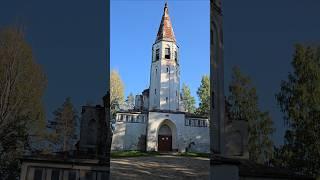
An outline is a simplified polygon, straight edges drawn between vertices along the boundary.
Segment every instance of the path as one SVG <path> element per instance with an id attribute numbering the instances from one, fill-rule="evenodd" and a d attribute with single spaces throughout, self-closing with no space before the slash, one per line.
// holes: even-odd
<path id="1" fill-rule="evenodd" d="M 192 179 L 203 180 L 209 180 L 209 158 L 191 157 L 187 157 L 167 155 L 162 155 L 160 156 L 139 157 L 123 158 L 115 158 L 111 159 L 111 180 L 161 180 L 165 179 L 184 180 Z"/>

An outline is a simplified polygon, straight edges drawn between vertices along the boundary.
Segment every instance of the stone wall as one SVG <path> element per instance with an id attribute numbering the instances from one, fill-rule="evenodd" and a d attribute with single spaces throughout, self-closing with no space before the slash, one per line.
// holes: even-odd
<path id="1" fill-rule="evenodd" d="M 136 113 L 117 113 L 116 119 L 115 130 L 113 134 L 111 149 L 112 151 L 121 150 L 145 150 L 145 138 L 146 134 L 147 116 L 146 114 Z"/>
<path id="2" fill-rule="evenodd" d="M 184 131 L 182 134 L 182 140 L 185 147 L 186 145 L 186 151 L 193 152 L 205 152 L 209 153 L 210 151 L 210 147 L 209 128 L 209 124 L 208 119 L 200 118 L 186 118 L 184 124 Z"/>

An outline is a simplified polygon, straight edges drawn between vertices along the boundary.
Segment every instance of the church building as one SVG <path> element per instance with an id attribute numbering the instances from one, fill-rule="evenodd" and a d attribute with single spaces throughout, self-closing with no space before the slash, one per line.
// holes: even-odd
<path id="1" fill-rule="evenodd" d="M 209 152 L 210 143 L 209 136 L 209 123 L 207 118 L 203 117 L 199 117 L 184 111 L 183 104 L 180 95 L 180 68 L 179 47 L 174 34 L 168 11 L 168 7 L 166 2 L 164 9 L 159 29 L 154 43 L 152 46 L 152 51 L 150 75 L 150 84 L 149 89 L 145 89 L 141 95 L 137 95 L 135 99 L 135 106 L 133 110 L 118 112 L 116 116 L 116 123 L 112 141 L 111 150 L 136 150 L 159 151 L 184 151 L 189 149 L 194 151 L 205 152 Z"/>

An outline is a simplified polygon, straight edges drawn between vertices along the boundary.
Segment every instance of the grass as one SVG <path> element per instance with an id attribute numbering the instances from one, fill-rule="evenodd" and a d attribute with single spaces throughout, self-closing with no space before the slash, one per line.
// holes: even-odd
<path id="1" fill-rule="evenodd" d="M 111 158 L 116 158 L 133 157 L 149 156 L 162 155 L 158 152 L 151 152 L 133 151 L 115 151 L 111 152 Z M 199 153 L 189 152 L 186 152 L 182 153 L 178 153 L 174 155 L 178 156 L 195 157 L 204 157 L 209 158 L 209 153 Z"/>
<path id="2" fill-rule="evenodd" d="M 201 153 L 189 152 L 186 152 L 182 153 L 178 153 L 177 156 L 181 156 L 194 157 L 204 157 L 209 158 L 209 155 L 211 154 L 207 153 Z"/>
<path id="3" fill-rule="evenodd" d="M 111 152 L 111 157 L 114 158 L 132 157 L 150 156 L 160 155 L 159 154 L 158 152 L 150 152 L 134 151 L 113 151 L 115 152 Z"/>

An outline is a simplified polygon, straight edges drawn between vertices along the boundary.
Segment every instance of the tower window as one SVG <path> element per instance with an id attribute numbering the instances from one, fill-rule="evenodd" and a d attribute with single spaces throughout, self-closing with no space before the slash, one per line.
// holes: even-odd
<path id="1" fill-rule="evenodd" d="M 167 69 L 167 74 L 169 72 L 169 68 L 167 66 L 166 71 Z"/>
<path id="2" fill-rule="evenodd" d="M 159 56 L 160 58 L 159 53 L 159 49 L 156 49 L 156 61 L 159 60 Z"/>
<path id="3" fill-rule="evenodd" d="M 175 61 L 177 62 L 178 57 L 177 56 L 177 51 L 175 51 Z"/>
<path id="4" fill-rule="evenodd" d="M 168 103 L 168 97 L 166 97 L 166 103 Z"/>
<path id="5" fill-rule="evenodd" d="M 170 59 L 170 48 L 165 48 L 165 57 L 166 59 Z"/>
<path id="6" fill-rule="evenodd" d="M 155 95 L 156 93 L 156 88 L 155 90 Z"/>
<path id="7" fill-rule="evenodd" d="M 157 68 L 156 70 L 156 75 L 157 73 Z"/>

